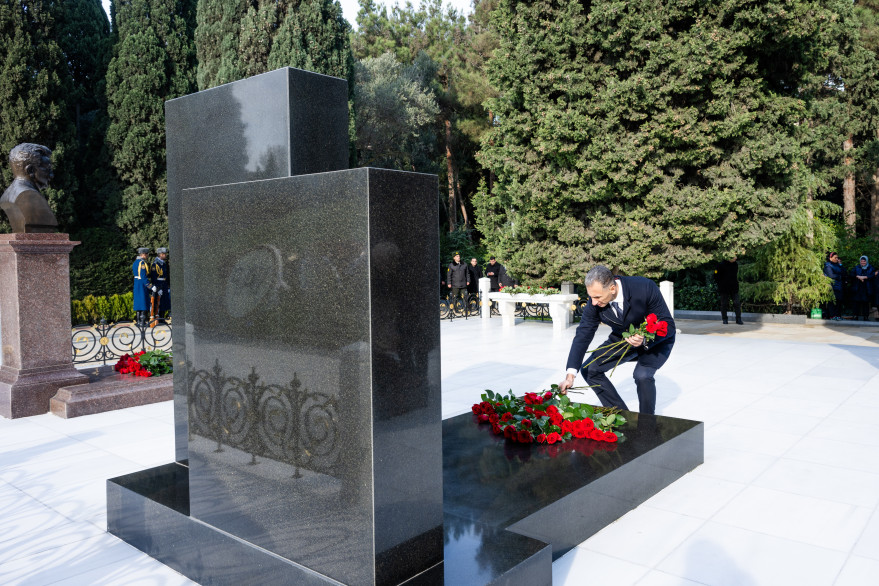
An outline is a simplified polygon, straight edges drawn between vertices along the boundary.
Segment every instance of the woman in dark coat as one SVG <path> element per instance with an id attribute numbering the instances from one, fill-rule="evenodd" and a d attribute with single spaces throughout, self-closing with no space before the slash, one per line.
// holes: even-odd
<path id="1" fill-rule="evenodd" d="M 831 286 L 835 298 L 835 302 L 828 302 L 827 307 L 827 319 L 842 320 L 842 316 L 845 273 L 844 268 L 836 252 L 829 252 L 824 265 L 824 275 L 832 279 Z"/>
<path id="2" fill-rule="evenodd" d="M 855 314 L 863 319 L 863 321 L 867 321 L 870 309 L 874 296 L 874 288 L 875 270 L 870 264 L 867 256 L 861 256 L 858 265 L 855 266 L 850 273 L 853 278 L 853 299 L 856 309 Z"/>

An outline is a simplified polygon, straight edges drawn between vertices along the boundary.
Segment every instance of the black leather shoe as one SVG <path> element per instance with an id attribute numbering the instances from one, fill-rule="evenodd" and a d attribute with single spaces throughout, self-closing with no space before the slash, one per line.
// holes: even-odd
<path id="1" fill-rule="evenodd" d="M 743 321 L 741 319 L 737 319 L 735 323 L 739 325 L 743 325 Z"/>
<path id="2" fill-rule="evenodd" d="M 728 325 L 728 321 L 727 319 L 723 319 L 722 322 L 722 323 L 726 325 L 727 323 Z"/>

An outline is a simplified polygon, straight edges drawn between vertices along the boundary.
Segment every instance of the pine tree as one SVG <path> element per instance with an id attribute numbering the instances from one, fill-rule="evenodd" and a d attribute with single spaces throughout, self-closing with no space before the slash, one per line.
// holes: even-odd
<path id="1" fill-rule="evenodd" d="M 194 0 L 131 0 L 118 6 L 116 14 L 118 40 L 107 76 L 108 110 L 111 122 L 107 134 L 113 165 L 124 187 L 115 211 L 117 224 L 127 234 L 130 246 L 158 246 L 167 244 L 167 192 L 165 178 L 165 146 L 164 101 L 195 91 Z"/>
<path id="2" fill-rule="evenodd" d="M 59 3 L 36 0 L 17 0 L 0 2 L 0 46 L 4 47 L 0 62 L 0 152 L 2 159 L 0 174 L 4 188 L 12 181 L 12 175 L 6 160 L 9 152 L 15 145 L 25 142 L 42 144 L 52 149 L 55 176 L 45 194 L 59 222 L 60 229 L 68 232 L 74 221 L 73 202 L 77 189 L 74 167 L 75 129 L 70 117 L 67 99 L 72 93 L 72 84 L 63 53 L 58 43 Z M 0 221 L 8 232 L 8 226 L 4 217 Z"/>
<path id="3" fill-rule="evenodd" d="M 472 124 L 475 100 L 471 92 L 474 87 L 472 75 L 467 69 L 468 32 L 466 18 L 452 8 L 444 8 L 441 0 L 422 0 L 417 9 L 407 2 L 405 6 L 394 6 L 389 17 L 385 8 L 378 9 L 373 0 L 360 0 L 359 29 L 352 42 L 356 58 L 376 57 L 391 49 L 402 64 L 413 64 L 422 52 L 436 64 L 436 73 L 432 85 L 440 107 L 435 126 L 436 139 L 441 154 L 434 171 L 438 174 L 446 202 L 448 232 L 457 230 L 459 211 L 465 232 L 472 226 L 468 194 L 475 190 L 481 171 L 474 158 L 476 146 L 471 139 L 474 132 L 478 135 L 480 130 Z"/>
<path id="4" fill-rule="evenodd" d="M 492 193 L 479 196 L 478 222 L 491 250 L 506 259 L 508 268 L 528 282 L 546 284 L 579 279 L 593 264 L 604 263 L 624 273 L 656 276 L 667 270 L 698 266 L 727 253 L 752 250 L 774 239 L 789 226 L 791 215 L 816 181 L 805 144 L 812 125 L 809 90 L 837 78 L 832 58 L 845 52 L 851 39 L 841 24 L 852 7 L 844 1 L 682 2 L 663 3 L 598 1 L 587 4 L 571 0 L 548 3 L 501 0 L 494 16 L 501 43 L 489 67 L 490 78 L 501 95 L 489 102 L 498 122 L 482 141 L 481 161 L 498 176 Z"/>

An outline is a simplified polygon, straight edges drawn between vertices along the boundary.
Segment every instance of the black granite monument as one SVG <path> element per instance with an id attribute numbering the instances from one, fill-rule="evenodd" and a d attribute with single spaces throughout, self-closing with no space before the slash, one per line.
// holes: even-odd
<path id="1" fill-rule="evenodd" d="M 436 176 L 368 168 L 348 170 L 346 81 L 287 68 L 167 102 L 169 210 L 172 248 L 175 252 L 174 299 L 175 412 L 178 462 L 108 483 L 108 530 L 198 581 L 213 583 L 297 583 L 398 584 L 442 562 L 442 476 L 438 316 L 424 316 L 424 301 L 436 296 L 438 270 L 408 271 L 405 267 L 438 265 L 438 205 Z"/>
<path id="2" fill-rule="evenodd" d="M 405 584 L 409 585 L 552 584 L 552 561 L 703 462 L 703 425 L 697 422 L 627 413 L 624 443 L 603 445 L 584 438 L 561 447 L 509 444 L 467 414 L 441 422 L 438 292 L 438 204 L 436 176 L 367 168 L 347 170 L 347 89 L 344 81 L 294 69 L 283 69 L 167 102 L 169 224 L 174 254 L 176 462 L 108 481 L 108 531 L 189 577 L 204 584 Z"/>

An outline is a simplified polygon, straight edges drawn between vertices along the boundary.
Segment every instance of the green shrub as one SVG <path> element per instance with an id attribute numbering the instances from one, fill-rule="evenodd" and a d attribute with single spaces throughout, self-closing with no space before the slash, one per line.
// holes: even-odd
<path id="1" fill-rule="evenodd" d="M 674 299 L 675 309 L 697 311 L 719 311 L 719 301 L 717 289 L 714 283 L 703 285 L 689 284 L 678 287 L 676 286 L 674 292 Z"/>
<path id="2" fill-rule="evenodd" d="M 96 297 L 89 294 L 81 300 L 71 300 L 71 317 L 73 325 L 92 324 L 99 323 L 102 319 L 109 323 L 124 321 L 134 321 L 135 313 L 133 309 L 133 293 L 129 292 L 119 295 L 104 296 Z"/>
<path id="3" fill-rule="evenodd" d="M 118 232 L 102 228 L 88 228 L 71 235 L 71 239 L 81 243 L 73 249 L 70 256 L 70 285 L 72 298 L 81 298 L 87 295 L 104 296 L 123 293 L 131 287 L 132 274 L 131 267 L 135 257 L 135 251 L 129 248 L 124 237 Z"/>

